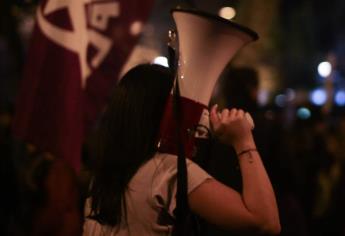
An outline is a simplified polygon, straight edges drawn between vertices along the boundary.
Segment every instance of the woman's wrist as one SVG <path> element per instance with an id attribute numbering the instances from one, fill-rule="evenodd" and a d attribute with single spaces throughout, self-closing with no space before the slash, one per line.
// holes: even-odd
<path id="1" fill-rule="evenodd" d="M 237 153 L 236 154 L 239 159 L 241 156 L 251 152 L 257 152 L 257 149 L 255 148 L 247 148 L 249 149 L 245 149 Z"/>
<path id="2" fill-rule="evenodd" d="M 233 144 L 234 150 L 235 148 L 236 153 L 240 153 L 246 150 L 252 149 L 256 149 L 256 145 L 253 139 L 254 138 L 249 138 L 251 139 L 242 140 L 238 142 L 236 142 Z"/>

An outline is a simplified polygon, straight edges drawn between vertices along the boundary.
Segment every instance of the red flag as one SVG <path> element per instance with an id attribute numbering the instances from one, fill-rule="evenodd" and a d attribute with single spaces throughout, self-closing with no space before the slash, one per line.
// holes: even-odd
<path id="1" fill-rule="evenodd" d="M 117 80 L 120 71 L 136 41 L 138 36 L 133 30 L 145 21 L 154 0 L 130 0 L 43 0 L 37 10 L 36 19 L 36 25 L 34 30 L 22 81 L 17 98 L 17 103 L 13 130 L 15 136 L 32 144 L 43 150 L 51 152 L 58 157 L 64 158 L 75 170 L 79 170 L 81 150 L 84 135 L 88 126 L 92 123 L 105 105 L 111 88 Z"/>

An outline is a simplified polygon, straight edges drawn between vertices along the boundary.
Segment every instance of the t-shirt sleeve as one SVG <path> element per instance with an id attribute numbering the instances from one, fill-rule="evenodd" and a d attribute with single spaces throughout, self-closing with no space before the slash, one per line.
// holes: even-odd
<path id="1" fill-rule="evenodd" d="M 170 156 L 165 158 L 159 166 L 159 172 L 155 178 L 153 189 L 153 197 L 155 206 L 159 208 L 165 208 L 171 216 L 173 216 L 173 212 L 176 206 L 177 174 L 177 160 L 176 155 L 173 159 Z M 214 178 L 191 160 L 187 159 L 186 162 L 187 166 L 188 180 L 188 194 L 190 193 L 208 179 Z"/>
<path id="2" fill-rule="evenodd" d="M 195 163 L 192 161 L 188 159 L 187 158 L 187 162 L 188 180 L 188 194 L 190 193 L 205 181 L 205 180 L 213 178 L 210 175 Z"/>

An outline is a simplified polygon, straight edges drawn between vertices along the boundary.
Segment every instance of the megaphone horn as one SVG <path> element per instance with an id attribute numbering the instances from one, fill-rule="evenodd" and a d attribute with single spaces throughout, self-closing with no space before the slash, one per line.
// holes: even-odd
<path id="1" fill-rule="evenodd" d="M 194 129 L 202 119 L 202 114 L 207 114 L 207 107 L 209 102 L 215 85 L 221 73 L 226 65 L 242 47 L 249 43 L 258 39 L 258 35 L 253 31 L 245 27 L 217 16 L 195 10 L 175 9 L 171 11 L 176 25 L 177 30 L 179 50 L 178 51 L 179 56 L 176 74 L 180 90 L 182 115 L 181 119 L 181 127 L 184 133 L 181 141 L 185 144 L 186 156 L 190 158 L 192 155 L 194 143 L 194 138 L 189 131 Z M 170 95 L 161 124 L 158 151 L 177 155 L 176 130 L 176 122 L 173 115 L 173 100 Z"/>

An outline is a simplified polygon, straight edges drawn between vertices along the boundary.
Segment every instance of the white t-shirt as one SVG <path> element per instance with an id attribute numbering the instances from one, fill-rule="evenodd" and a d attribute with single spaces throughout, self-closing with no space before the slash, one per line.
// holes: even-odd
<path id="1" fill-rule="evenodd" d="M 105 226 L 100 224 L 96 221 L 86 218 L 83 229 L 83 236 L 105 235 L 108 236 L 122 236 L 171 235 L 172 226 L 161 222 L 161 216 L 163 209 L 173 218 L 173 211 L 176 205 L 176 189 L 177 167 L 177 157 L 174 155 L 157 153 L 153 158 L 143 165 L 133 177 L 129 183 L 128 191 L 125 193 L 127 212 L 127 220 L 128 224 L 125 224 L 114 227 Z M 192 191 L 206 180 L 212 177 L 192 161 L 187 159 L 188 181 L 188 194 Z M 90 214 L 89 199 L 88 200 L 85 209 L 86 216 Z"/>

